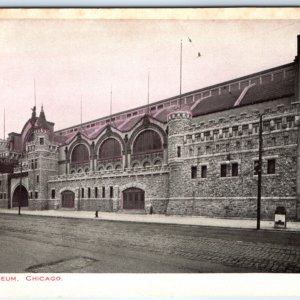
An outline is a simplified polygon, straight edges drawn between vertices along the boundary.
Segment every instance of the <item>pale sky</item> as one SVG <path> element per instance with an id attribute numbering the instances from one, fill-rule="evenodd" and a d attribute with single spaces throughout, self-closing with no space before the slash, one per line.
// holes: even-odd
<path id="1" fill-rule="evenodd" d="M 55 123 L 55 130 L 75 125 L 80 123 L 80 101 L 81 95 L 83 100 L 83 123 L 109 114 L 110 92 L 111 84 L 113 91 L 113 113 L 147 104 L 147 73 L 150 72 L 150 103 L 179 94 L 179 64 L 180 40 L 183 39 L 183 92 L 186 92 L 284 64 L 292 62 L 296 56 L 297 36 L 300 32 L 300 20 L 273 21 L 187 21 L 97 20 L 0 20 L 0 108 L 2 112 L 0 116 L 0 137 L 3 138 L 3 114 L 4 106 L 6 111 L 6 137 L 9 132 L 20 132 L 25 122 L 29 119 L 34 102 L 34 78 L 36 82 L 37 108 L 38 114 L 43 103 L 47 119 Z M 203 55 L 196 59 L 198 50 Z M 193 43 L 189 43 L 188 36 Z"/>

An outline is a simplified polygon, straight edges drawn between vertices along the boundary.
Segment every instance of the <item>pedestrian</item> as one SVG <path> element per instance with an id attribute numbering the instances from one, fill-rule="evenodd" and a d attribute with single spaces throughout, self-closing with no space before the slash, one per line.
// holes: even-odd
<path id="1" fill-rule="evenodd" d="M 151 203 L 149 209 L 149 213 L 151 216 L 153 212 L 153 208 Z"/>

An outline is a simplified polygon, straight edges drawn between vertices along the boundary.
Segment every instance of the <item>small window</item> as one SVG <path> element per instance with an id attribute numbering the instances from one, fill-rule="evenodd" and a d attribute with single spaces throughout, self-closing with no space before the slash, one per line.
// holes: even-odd
<path id="1" fill-rule="evenodd" d="M 44 138 L 40 138 L 40 145 L 44 145 Z"/>
<path id="2" fill-rule="evenodd" d="M 35 195 L 35 199 L 39 198 L 38 197 L 38 192 L 36 190 Z"/>
<path id="3" fill-rule="evenodd" d="M 0 181 L 0 187 L 2 185 L 2 181 Z"/>
<path id="4" fill-rule="evenodd" d="M 181 157 L 181 147 L 179 146 L 177 146 L 177 157 Z"/>
<path id="5" fill-rule="evenodd" d="M 201 166 L 201 178 L 207 178 L 207 167 L 208 166 L 205 165 Z"/>
<path id="6" fill-rule="evenodd" d="M 236 149 L 240 149 L 240 141 L 236 141 Z"/>
<path id="7" fill-rule="evenodd" d="M 6 193 L 3 194 L 3 199 L 6 199 Z"/>
<path id="8" fill-rule="evenodd" d="M 200 156 L 201 154 L 201 147 L 198 147 L 197 150 L 197 155 Z"/>
<path id="9" fill-rule="evenodd" d="M 271 146 L 276 146 L 276 139 L 277 138 L 273 137 L 271 139 Z"/>
<path id="10" fill-rule="evenodd" d="M 196 179 L 197 177 L 197 166 L 192 166 L 191 169 L 191 177 L 192 179 Z"/>
<path id="11" fill-rule="evenodd" d="M 30 199 L 34 198 L 33 197 L 33 194 L 31 190 L 30 192 Z"/>
<path id="12" fill-rule="evenodd" d="M 276 163 L 275 159 L 269 159 L 267 162 L 267 174 L 275 174 L 275 167 Z"/>
<path id="13" fill-rule="evenodd" d="M 228 152 L 229 152 L 229 144 L 226 144 L 225 147 L 225 151 Z"/>
<path id="14" fill-rule="evenodd" d="M 34 162 L 34 168 L 37 169 L 37 159 L 35 159 Z"/>
<path id="15" fill-rule="evenodd" d="M 284 136 L 284 145 L 288 145 L 289 143 L 289 136 Z"/>
<path id="16" fill-rule="evenodd" d="M 220 169 L 221 173 L 221 177 L 226 177 L 227 175 L 227 165 L 226 164 L 222 164 L 221 167 L 221 171 Z"/>
<path id="17" fill-rule="evenodd" d="M 232 177 L 234 177 L 238 176 L 238 163 L 233 163 L 232 166 Z"/>
<path id="18" fill-rule="evenodd" d="M 105 198 L 105 187 L 102 187 L 102 198 Z"/>
<path id="19" fill-rule="evenodd" d="M 39 183 L 39 175 L 36 175 L 36 183 Z"/>
<path id="20" fill-rule="evenodd" d="M 55 189 L 52 189 L 51 192 L 51 198 L 54 199 L 55 199 Z"/>
<path id="21" fill-rule="evenodd" d="M 92 188 L 88 187 L 88 198 L 92 197 L 91 196 L 91 189 Z"/>
<path id="22" fill-rule="evenodd" d="M 81 188 L 81 198 L 84 198 L 85 194 L 84 196 L 84 188 Z"/>
<path id="23" fill-rule="evenodd" d="M 206 154 L 208 154 L 210 150 L 210 146 L 206 146 L 205 150 L 206 152 Z"/>
<path id="24" fill-rule="evenodd" d="M 113 198 L 114 190 L 113 191 L 113 186 L 110 186 L 110 198 Z"/>
<path id="25" fill-rule="evenodd" d="M 0 194 L 0 198 L 1 200 L 3 196 L 1 192 Z"/>
<path id="26" fill-rule="evenodd" d="M 95 198 L 98 198 L 98 189 L 96 186 L 94 189 Z"/>

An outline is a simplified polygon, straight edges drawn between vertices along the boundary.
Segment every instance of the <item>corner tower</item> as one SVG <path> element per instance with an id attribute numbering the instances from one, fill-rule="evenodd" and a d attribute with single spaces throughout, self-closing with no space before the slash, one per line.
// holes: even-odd
<path id="1" fill-rule="evenodd" d="M 189 197 L 189 193 L 187 190 L 188 183 L 190 176 L 190 171 L 185 162 L 185 153 L 184 144 L 186 132 L 190 129 L 191 125 L 192 114 L 190 108 L 179 108 L 168 115 L 168 164 L 170 169 L 169 178 L 169 201 L 167 209 L 167 214 L 186 214 L 189 206 L 186 202 L 185 198 Z"/>
<path id="2" fill-rule="evenodd" d="M 34 133 L 34 137 L 32 141 L 26 145 L 26 148 L 28 156 L 29 198 L 29 207 L 32 209 L 46 209 L 51 208 L 51 203 L 48 203 L 48 191 L 47 184 L 49 176 L 58 174 L 58 145 L 53 144 L 53 123 L 47 122 L 43 107 L 42 108 L 39 116 L 33 125 Z"/>

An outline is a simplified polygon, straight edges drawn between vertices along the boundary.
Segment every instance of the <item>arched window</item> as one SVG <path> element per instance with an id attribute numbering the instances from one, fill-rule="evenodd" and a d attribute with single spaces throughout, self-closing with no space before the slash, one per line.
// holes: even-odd
<path id="1" fill-rule="evenodd" d="M 161 139 L 158 133 L 152 130 L 146 130 L 139 134 L 139 135 L 136 139 L 133 146 L 133 152 L 134 154 L 152 152 L 162 150 L 162 144 Z"/>
<path id="2" fill-rule="evenodd" d="M 89 154 L 88 150 L 86 146 L 82 144 L 78 144 L 74 149 L 72 153 L 71 162 L 76 163 L 84 162 L 88 162 L 89 160 Z"/>
<path id="3" fill-rule="evenodd" d="M 117 140 L 113 138 L 108 138 L 110 139 L 105 140 L 102 144 L 99 151 L 99 158 L 102 159 L 120 158 L 121 156 L 121 148 L 120 144 Z"/>

